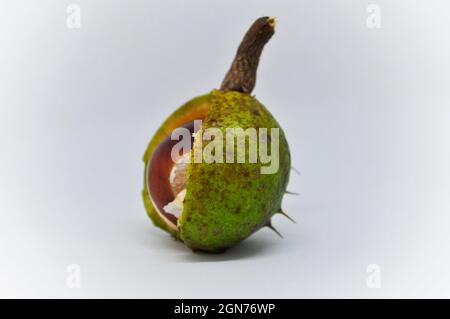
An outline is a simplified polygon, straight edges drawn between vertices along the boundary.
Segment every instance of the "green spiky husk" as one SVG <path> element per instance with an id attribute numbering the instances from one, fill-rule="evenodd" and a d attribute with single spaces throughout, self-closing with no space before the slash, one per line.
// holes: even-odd
<path id="1" fill-rule="evenodd" d="M 252 96 L 243 93 L 214 90 L 209 94 L 193 99 L 181 107 L 166 120 L 150 142 L 144 157 L 147 177 L 147 163 L 155 147 L 175 128 L 182 124 L 179 119 L 201 107 L 208 109 L 202 128 L 219 127 L 225 137 L 225 128 L 239 127 L 243 129 L 252 128 L 267 128 L 270 133 L 270 128 L 280 128 L 279 147 L 279 170 L 274 174 L 261 174 L 261 163 L 196 163 L 192 162 L 188 167 L 187 188 L 183 211 L 178 224 L 178 232 L 167 226 L 158 214 L 150 201 L 146 184 L 144 183 L 143 197 L 146 209 L 154 224 L 182 240 L 190 249 L 213 252 L 219 252 L 235 245 L 268 223 L 270 219 L 281 207 L 281 201 L 288 183 L 290 167 L 290 154 L 284 133 L 277 122 L 266 108 Z M 203 148 L 208 144 L 203 141 Z"/>

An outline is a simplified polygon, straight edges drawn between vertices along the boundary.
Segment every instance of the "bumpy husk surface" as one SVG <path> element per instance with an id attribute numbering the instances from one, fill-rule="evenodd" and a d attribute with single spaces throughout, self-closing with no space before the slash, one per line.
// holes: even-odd
<path id="1" fill-rule="evenodd" d="M 268 223 L 270 219 L 281 207 L 281 202 L 289 179 L 290 163 L 290 154 L 285 135 L 277 122 L 267 109 L 255 98 L 247 94 L 232 91 L 228 92 L 213 90 L 211 93 L 194 99 L 182 106 L 166 120 L 150 142 L 144 157 L 146 168 L 145 178 L 147 175 L 147 164 L 155 147 L 174 129 L 196 114 L 206 111 L 206 117 L 203 121 L 202 130 L 213 127 L 221 129 L 223 136 L 226 136 L 226 128 L 267 128 L 270 135 L 270 128 L 279 128 L 279 170 L 273 174 L 261 174 L 261 166 L 267 166 L 259 161 L 255 163 L 249 163 L 247 158 L 246 163 L 190 163 L 188 169 L 187 191 L 184 203 L 184 209 L 178 224 L 178 230 L 174 230 L 167 226 L 157 213 L 150 200 L 146 181 L 144 185 L 143 196 L 146 209 L 154 224 L 180 239 L 191 249 L 212 252 L 219 252 L 235 245 Z M 209 143 L 203 140 L 203 149 Z"/>

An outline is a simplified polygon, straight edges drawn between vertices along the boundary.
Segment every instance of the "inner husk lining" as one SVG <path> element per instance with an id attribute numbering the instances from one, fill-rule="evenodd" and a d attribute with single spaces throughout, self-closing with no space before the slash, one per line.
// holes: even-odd
<path id="1" fill-rule="evenodd" d="M 186 192 L 187 170 L 189 164 L 190 158 L 190 151 L 182 155 L 179 160 L 175 163 L 171 171 L 169 178 L 170 183 L 172 191 L 175 196 L 174 200 L 165 205 L 163 208 L 166 213 L 173 215 L 178 219 L 179 219 L 183 211 L 183 203 Z"/>

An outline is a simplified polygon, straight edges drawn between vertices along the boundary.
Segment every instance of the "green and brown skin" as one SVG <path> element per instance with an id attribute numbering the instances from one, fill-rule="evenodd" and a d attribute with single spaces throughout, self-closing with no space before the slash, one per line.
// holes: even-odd
<path id="1" fill-rule="evenodd" d="M 280 128 L 279 153 L 279 170 L 274 174 L 261 174 L 261 163 L 191 163 L 188 168 L 187 177 L 187 186 L 183 212 L 178 222 L 178 229 L 170 228 L 157 212 L 150 199 L 146 179 L 142 194 L 147 211 L 154 224 L 170 233 L 195 251 L 221 252 L 237 244 L 259 229 L 269 224 L 272 216 L 281 210 L 281 202 L 289 180 L 290 164 L 290 152 L 284 133 L 278 123 L 266 108 L 255 98 L 249 95 L 255 85 L 257 68 L 260 55 L 265 44 L 274 33 L 274 20 L 266 16 L 255 21 L 245 36 L 237 52 L 236 57 L 219 90 L 214 90 L 210 93 L 193 99 L 182 106 L 167 119 L 153 137 L 144 156 L 145 170 L 145 180 L 148 175 L 148 164 L 154 150 L 174 129 L 191 120 L 203 118 L 202 130 L 212 127 L 221 129 L 224 136 L 226 128 L 237 127 L 244 128 L 267 128 L 269 133 L 271 128 Z M 208 144 L 203 140 L 203 148 Z"/>

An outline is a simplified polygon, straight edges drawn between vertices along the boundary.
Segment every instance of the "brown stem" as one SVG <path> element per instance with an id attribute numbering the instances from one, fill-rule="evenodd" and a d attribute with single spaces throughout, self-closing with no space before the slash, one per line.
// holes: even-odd
<path id="1" fill-rule="evenodd" d="M 244 93 L 250 94 L 255 86 L 257 69 L 261 53 L 265 45 L 274 34 L 275 20 L 273 17 L 261 17 L 255 21 L 245 35 L 238 49 L 234 60 L 223 81 L 220 89 L 224 91 L 238 91 Z"/>

